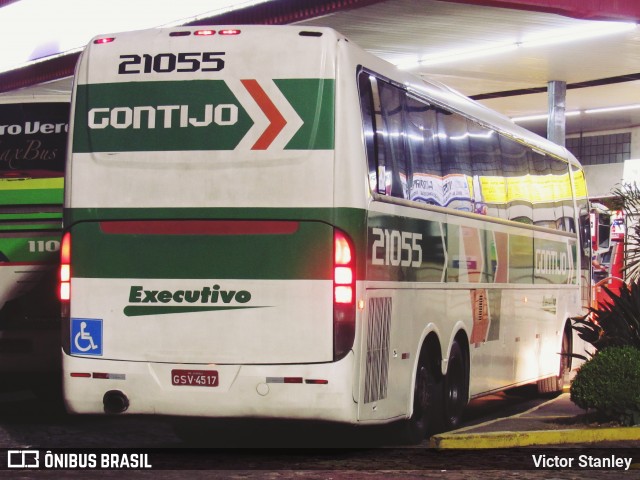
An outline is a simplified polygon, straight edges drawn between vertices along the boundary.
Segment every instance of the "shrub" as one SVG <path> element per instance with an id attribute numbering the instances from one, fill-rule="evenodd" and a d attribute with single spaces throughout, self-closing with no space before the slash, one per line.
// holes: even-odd
<path id="1" fill-rule="evenodd" d="M 580 367 L 575 377 L 570 390 L 571 400 L 578 406 L 584 409 L 593 409 L 607 418 L 619 421 L 622 425 L 640 425 L 640 350 L 630 346 L 615 347 L 611 346 L 597 353 Z"/>
<path id="2" fill-rule="evenodd" d="M 596 308 L 590 308 L 588 315 L 573 318 L 573 328 L 584 341 L 591 344 L 598 350 L 614 346 L 630 346 L 640 349 L 640 281 L 635 281 L 629 284 L 623 284 L 618 295 L 607 288 L 603 288 L 610 298 Z M 574 355 L 584 359 L 585 357 Z"/>

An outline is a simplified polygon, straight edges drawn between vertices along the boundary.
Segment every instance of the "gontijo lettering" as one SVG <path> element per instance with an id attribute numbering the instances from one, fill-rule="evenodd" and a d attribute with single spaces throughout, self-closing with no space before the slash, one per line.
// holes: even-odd
<path id="1" fill-rule="evenodd" d="M 566 252 L 559 252 L 551 250 L 541 249 L 536 249 L 535 254 L 535 274 L 566 275 L 569 267 L 569 259 Z"/>
<path id="2" fill-rule="evenodd" d="M 175 127 L 184 128 L 191 126 L 196 127 L 206 127 L 214 123 L 221 126 L 235 125 L 238 121 L 238 107 L 233 104 L 220 104 L 215 106 L 207 103 L 198 113 L 202 117 L 190 116 L 190 105 L 137 106 L 133 107 L 99 108 L 91 108 L 88 113 L 88 125 L 90 129 L 103 129 L 110 127 L 117 129 L 140 128 L 154 129 L 158 126 L 166 129 Z"/>
<path id="3" fill-rule="evenodd" d="M 216 303 L 221 302 L 227 304 L 233 301 L 244 304 L 251 300 L 251 293 L 245 290 L 236 291 L 234 290 L 227 291 L 221 289 L 220 285 L 215 284 L 211 287 L 206 286 L 199 290 L 178 290 L 174 291 L 164 290 L 147 290 L 142 286 L 134 286 L 130 287 L 129 303 L 168 303 L 172 302 L 177 303 Z"/>

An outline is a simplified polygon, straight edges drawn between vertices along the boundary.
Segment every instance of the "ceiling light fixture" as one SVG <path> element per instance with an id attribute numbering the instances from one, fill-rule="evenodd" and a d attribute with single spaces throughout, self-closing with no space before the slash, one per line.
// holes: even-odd
<path id="1" fill-rule="evenodd" d="M 576 27 L 565 27 L 525 37 L 519 41 L 498 44 L 482 48 L 477 47 L 466 49 L 461 49 L 426 55 L 411 61 L 399 62 L 395 65 L 401 69 L 409 69 L 424 66 L 431 66 L 484 57 L 510 52 L 522 47 L 532 47 L 545 46 L 593 38 L 630 31 L 638 28 L 636 23 L 589 21 Z"/>
<path id="2" fill-rule="evenodd" d="M 630 105 L 626 105 L 613 107 L 609 107 L 589 109 L 585 110 L 585 114 L 591 114 L 604 113 L 620 111 L 636 109 L 640 109 L 640 104 L 632 104 Z"/>
<path id="3" fill-rule="evenodd" d="M 586 40 L 608 35 L 626 32 L 636 28 L 637 24 L 633 23 L 615 22 L 593 22 L 587 25 L 582 25 L 575 27 L 556 29 L 546 32 L 525 37 L 521 42 L 520 46 L 527 48 L 551 45 L 576 41 L 581 40 Z"/>
<path id="4" fill-rule="evenodd" d="M 429 66 L 442 64 L 494 55 L 502 53 L 506 53 L 517 49 L 518 45 L 514 43 L 507 44 L 503 44 L 482 48 L 462 49 L 455 51 L 450 51 L 442 53 L 423 56 L 416 64 L 420 66 Z M 408 68 L 401 65 L 397 65 L 401 68 Z M 415 67 L 416 63 L 413 64 Z"/>
<path id="5" fill-rule="evenodd" d="M 511 120 L 515 122 L 524 122 L 538 120 L 546 120 L 549 116 L 549 114 L 535 114 L 537 115 L 532 115 L 517 117 L 512 117 Z M 570 117 L 580 115 L 582 111 L 565 111 L 565 117 Z"/>

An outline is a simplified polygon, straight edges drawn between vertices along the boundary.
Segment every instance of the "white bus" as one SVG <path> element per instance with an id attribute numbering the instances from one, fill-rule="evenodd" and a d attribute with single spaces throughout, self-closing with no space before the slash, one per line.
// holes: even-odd
<path id="1" fill-rule="evenodd" d="M 5 380 L 14 374 L 36 389 L 43 379 L 35 379 L 29 374 L 44 373 L 49 381 L 60 376 L 60 306 L 56 293 L 59 250 L 62 230 L 63 181 L 69 122 L 69 110 L 71 94 L 71 79 L 67 78 L 0 94 L 0 372 Z"/>
<path id="2" fill-rule="evenodd" d="M 72 130 L 66 182 L 61 284 L 66 333 L 63 347 L 64 395 L 69 412 L 81 414 L 156 414 L 200 417 L 310 419 L 361 425 L 405 421 L 408 434 L 416 440 L 436 428 L 455 428 L 469 399 L 517 385 L 538 381 L 542 391 L 557 390 L 568 365 L 573 340 L 568 318 L 582 312 L 581 290 L 584 251 L 578 235 L 580 216 L 589 219 L 583 170 L 570 153 L 440 84 L 422 81 L 367 53 L 330 28 L 239 26 L 204 29 L 182 27 L 115 34 L 93 39 L 78 64 L 72 101 Z"/>

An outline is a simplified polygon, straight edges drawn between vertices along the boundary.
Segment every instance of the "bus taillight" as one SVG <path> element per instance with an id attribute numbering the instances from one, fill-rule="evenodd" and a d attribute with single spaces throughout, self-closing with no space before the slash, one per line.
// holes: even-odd
<path id="1" fill-rule="evenodd" d="M 334 230 L 334 269 L 333 288 L 334 310 L 334 360 L 338 360 L 344 357 L 352 347 L 355 333 L 355 253 L 351 241 L 343 231 Z"/>
<path id="2" fill-rule="evenodd" d="M 94 40 L 93 43 L 98 45 L 103 44 L 111 43 L 111 42 L 115 41 L 115 37 L 102 37 Z"/>
<path id="3" fill-rule="evenodd" d="M 350 243 L 345 234 L 337 230 L 334 234 L 334 302 L 341 304 L 349 304 L 353 303 L 354 283 L 353 260 Z"/>
<path id="4" fill-rule="evenodd" d="M 241 31 L 238 29 L 224 29 L 217 32 L 221 35 L 236 35 L 240 34 Z"/>
<path id="5" fill-rule="evenodd" d="M 70 299 L 71 264 L 71 236 L 69 232 L 66 232 L 62 238 L 61 249 L 61 259 L 59 275 L 60 284 L 59 285 L 59 296 L 61 301 L 69 301 Z"/>
<path id="6" fill-rule="evenodd" d="M 204 29 L 206 30 L 196 30 L 194 33 L 195 36 L 210 36 L 215 35 L 216 31 L 214 30 L 208 29 Z"/>

